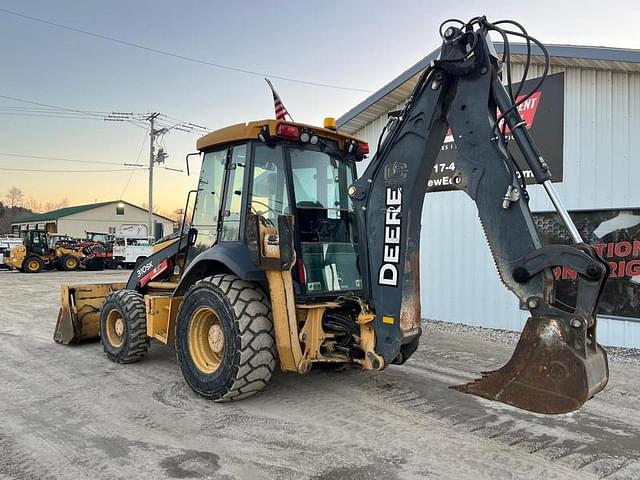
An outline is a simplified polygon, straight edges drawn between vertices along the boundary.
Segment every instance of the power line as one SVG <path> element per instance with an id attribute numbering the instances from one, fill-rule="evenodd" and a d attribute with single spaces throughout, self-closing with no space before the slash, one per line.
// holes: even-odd
<path id="1" fill-rule="evenodd" d="M 15 117 L 29 117 L 52 118 L 71 119 L 90 120 L 99 121 L 104 120 L 99 118 L 86 116 L 62 115 L 40 114 L 18 113 L 12 112 L 10 113 L 0 112 L 0 115 L 4 116 Z"/>
<path id="2" fill-rule="evenodd" d="M 132 170 L 127 168 L 115 169 L 88 170 L 59 170 L 37 169 L 33 169 L 11 168 L 0 167 L 0 171 L 8 171 L 27 172 L 50 173 L 95 173 L 118 172 L 130 171 Z M 146 170 L 146 168 L 137 168 L 133 170 Z"/>
<path id="3" fill-rule="evenodd" d="M 0 105 L 0 110 L 16 111 L 25 112 L 48 113 L 67 113 L 65 112 L 61 112 L 57 109 L 51 108 L 30 107 L 18 105 Z M 114 112 L 100 111 L 95 111 L 85 110 L 82 112 L 87 112 L 93 114 L 104 116 Z M 69 112 L 69 114 L 76 113 L 74 112 Z"/>
<path id="4" fill-rule="evenodd" d="M 0 95 L 0 98 L 4 98 L 10 100 L 39 106 L 48 108 L 47 110 L 33 108 L 24 112 L 4 112 L 0 111 L 0 115 L 35 117 L 72 118 L 73 119 L 89 119 L 116 122 L 127 122 L 142 129 L 147 130 L 147 126 L 145 120 L 149 114 L 126 112 L 105 112 L 74 109 L 67 107 L 39 102 L 22 98 L 4 95 Z M 181 121 L 175 125 L 165 124 L 157 124 L 168 131 L 173 129 L 187 133 L 210 133 L 208 128 L 191 122 Z M 20 107 L 4 107 L 0 106 L 0 108 L 22 108 Z M 172 118 L 163 114 L 159 114 L 165 117 Z M 42 113 L 35 111 L 40 110 Z M 29 107 L 21 107 L 26 109 Z"/>
<path id="5" fill-rule="evenodd" d="M 24 103 L 52 108 L 54 109 L 83 114 L 99 118 L 103 118 L 103 115 L 95 114 L 88 111 L 73 109 L 56 105 L 48 104 L 40 102 L 25 99 L 21 98 L 4 95 L 0 95 L 0 98 L 3 98 Z"/>
<path id="6" fill-rule="evenodd" d="M 8 153 L 0 152 L 0 156 L 24 158 L 40 159 L 47 160 L 62 161 L 78 163 L 98 164 L 113 165 L 122 166 L 122 163 L 117 163 L 113 162 L 86 160 L 75 159 L 71 159 L 60 157 L 54 157 L 31 155 L 24 154 Z"/>
<path id="7" fill-rule="evenodd" d="M 109 115 L 117 115 L 119 112 L 111 112 L 106 116 L 102 114 L 93 113 L 92 111 L 81 110 L 64 107 L 57 105 L 49 104 L 26 99 L 22 98 L 9 96 L 5 95 L 0 95 L 0 98 L 6 99 L 19 102 L 51 108 L 68 112 L 72 112 L 86 115 L 92 118 L 103 120 L 107 120 Z M 127 118 L 129 119 L 119 121 L 126 121 L 140 128 L 147 128 L 135 122 L 137 121 L 131 118 Z"/>
<path id="8" fill-rule="evenodd" d="M 120 196 L 120 199 L 122 199 L 130 183 L 135 172 L 133 169 L 124 187 Z M 139 161 L 141 155 L 146 141 L 147 132 L 146 131 L 142 141 L 135 163 Z"/>
<path id="9" fill-rule="evenodd" d="M 342 86 L 331 84 L 309 81 L 276 75 L 269 73 L 255 71 L 208 61 L 153 48 L 127 41 L 70 26 L 57 23 L 5 9 L 0 8 L 0 12 L 63 29 L 124 45 L 147 51 L 154 53 L 214 67 L 257 76 L 267 77 L 300 84 L 341 90 L 371 93 L 372 90 Z"/>

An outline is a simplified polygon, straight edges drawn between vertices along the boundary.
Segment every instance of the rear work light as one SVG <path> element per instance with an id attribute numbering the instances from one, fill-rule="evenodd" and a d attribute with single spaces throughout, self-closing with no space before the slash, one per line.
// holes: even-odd
<path id="1" fill-rule="evenodd" d="M 363 142 L 359 142 L 357 143 L 358 149 L 358 154 L 361 155 L 367 155 L 369 152 L 369 147 L 368 143 Z"/>
<path id="2" fill-rule="evenodd" d="M 279 124 L 277 128 L 277 135 L 280 136 L 294 139 L 299 140 L 300 132 L 299 128 L 291 125 L 283 124 Z"/>

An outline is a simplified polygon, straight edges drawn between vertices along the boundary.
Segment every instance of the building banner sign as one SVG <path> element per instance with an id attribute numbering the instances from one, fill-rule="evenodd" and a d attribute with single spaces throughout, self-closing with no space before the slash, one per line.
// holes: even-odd
<path id="1" fill-rule="evenodd" d="M 607 210 L 572 212 L 571 216 L 585 241 L 593 246 L 603 259 L 609 263 L 611 270 L 598 310 L 598 314 L 610 316 L 626 317 L 640 319 L 640 209 L 632 210 Z M 570 244 L 569 234 L 555 213 L 535 213 L 534 217 L 540 234 L 545 243 Z M 558 267 L 553 271 L 556 278 L 556 299 L 566 304 L 575 305 L 576 285 L 576 272 L 566 267 Z"/>
<path id="2" fill-rule="evenodd" d="M 518 107 L 519 112 L 525 122 L 532 136 L 550 167 L 553 181 L 560 182 L 563 178 L 563 136 L 564 114 L 564 72 L 548 76 L 540 89 L 536 91 Z M 449 130 L 442 146 L 433 169 L 431 177 L 428 181 L 427 192 L 454 190 L 454 176 L 456 169 L 456 148 L 453 136 Z M 527 183 L 536 183 L 533 174 L 523 158 L 513 138 L 507 129 L 507 138 L 510 144 L 510 150 L 521 168 L 526 179 Z M 528 79 L 524 84 L 523 91 L 518 100 L 529 94 L 540 79 Z M 514 84 L 514 92 L 518 88 L 519 84 Z"/>

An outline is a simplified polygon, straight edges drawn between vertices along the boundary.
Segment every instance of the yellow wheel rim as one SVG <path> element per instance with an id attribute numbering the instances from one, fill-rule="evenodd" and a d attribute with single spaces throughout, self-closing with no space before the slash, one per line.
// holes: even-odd
<path id="1" fill-rule="evenodd" d="M 222 327 L 216 314 L 209 307 L 202 307 L 193 314 L 190 322 L 188 330 L 189 353 L 196 367 L 203 373 L 210 374 L 216 371 L 219 367 L 222 361 L 224 354 L 224 335 Z"/>
<path id="2" fill-rule="evenodd" d="M 32 271 L 38 270 L 39 266 L 38 262 L 34 260 L 33 260 L 29 262 L 29 269 Z"/>
<path id="3" fill-rule="evenodd" d="M 120 312 L 116 309 L 112 309 L 107 316 L 105 329 L 108 342 L 112 347 L 117 348 L 121 346 L 124 340 L 124 321 Z"/>
<path id="4" fill-rule="evenodd" d="M 77 259 L 72 257 L 72 258 L 67 259 L 67 268 L 73 269 L 76 268 L 77 264 Z"/>

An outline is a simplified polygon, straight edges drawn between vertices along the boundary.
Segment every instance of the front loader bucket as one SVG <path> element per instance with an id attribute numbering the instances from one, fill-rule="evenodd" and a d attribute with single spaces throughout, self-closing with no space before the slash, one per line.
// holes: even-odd
<path id="1" fill-rule="evenodd" d="M 570 412 L 575 410 L 607 385 L 609 374 L 606 351 L 592 339 L 593 335 L 583 331 L 581 335 L 574 335 L 574 328 L 561 321 L 549 318 L 533 317 L 528 320 L 510 361 L 500 369 L 482 373 L 482 377 L 470 383 L 450 387 L 462 392 L 472 394 L 534 412 L 546 414 L 557 414 Z"/>
<path id="2" fill-rule="evenodd" d="M 105 299 L 111 292 L 124 288 L 125 283 L 115 283 L 113 284 L 78 285 L 61 287 L 61 305 L 59 311 L 53 339 L 58 343 L 66 344 L 77 343 L 99 339 L 100 310 Z"/>

